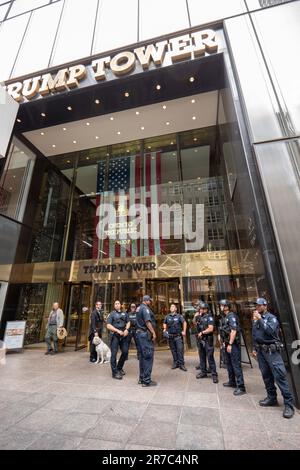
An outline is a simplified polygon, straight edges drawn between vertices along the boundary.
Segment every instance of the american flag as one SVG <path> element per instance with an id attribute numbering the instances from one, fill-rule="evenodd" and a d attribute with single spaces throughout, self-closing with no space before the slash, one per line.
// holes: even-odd
<path id="1" fill-rule="evenodd" d="M 109 159 L 107 182 L 105 178 L 106 168 L 106 162 L 101 160 L 98 164 L 96 209 L 99 207 L 99 216 L 95 217 L 95 235 L 93 247 L 93 258 L 103 258 L 126 257 L 157 255 L 161 254 L 162 244 L 162 239 L 151 239 L 151 203 L 160 203 L 161 165 L 161 152 L 146 153 L 143 159 L 140 154 L 125 157 L 113 158 Z M 117 213 L 116 222 L 129 222 L 130 218 L 126 214 L 127 209 L 134 204 L 142 204 L 146 206 L 148 210 L 148 237 L 145 239 L 131 239 L 130 236 L 124 240 L 104 238 L 104 234 L 99 240 L 96 234 L 96 227 L 99 221 L 99 217 L 103 217 L 101 210 L 104 202 L 113 204 Z M 137 232 L 141 230 L 137 225 Z"/>

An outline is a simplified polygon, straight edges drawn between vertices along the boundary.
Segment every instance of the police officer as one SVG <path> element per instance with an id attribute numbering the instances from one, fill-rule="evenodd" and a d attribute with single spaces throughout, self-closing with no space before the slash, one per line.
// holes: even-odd
<path id="1" fill-rule="evenodd" d="M 170 308 L 170 312 L 165 318 L 163 324 L 164 326 L 163 335 L 168 338 L 169 344 L 173 358 L 173 364 L 172 369 L 180 368 L 181 370 L 186 371 L 187 370 L 184 364 L 184 343 L 183 339 L 186 335 L 187 324 L 183 316 L 177 313 L 177 307 L 175 304 L 171 304 Z"/>
<path id="2" fill-rule="evenodd" d="M 154 343 L 156 339 L 156 334 L 154 328 L 156 323 L 154 315 L 150 308 L 152 300 L 149 295 L 145 295 L 140 306 L 136 316 L 136 336 L 139 349 L 139 383 L 144 387 L 155 386 L 158 384 L 151 379 L 154 356 Z"/>
<path id="3" fill-rule="evenodd" d="M 282 345 L 279 336 L 279 323 L 276 317 L 268 311 L 267 302 L 265 298 L 258 298 L 256 302 L 257 309 L 253 315 L 253 324 L 252 333 L 254 349 L 253 354 L 257 357 L 259 366 L 267 393 L 267 397 L 259 402 L 259 406 L 278 406 L 277 395 L 275 384 L 276 383 L 280 390 L 284 400 L 284 406 L 283 417 L 288 418 L 292 418 L 294 414 L 293 397 L 289 387 L 286 375 L 286 371 L 281 354 L 281 349 Z"/>
<path id="4" fill-rule="evenodd" d="M 216 365 L 214 357 L 214 340 L 213 336 L 214 326 L 214 320 L 212 314 L 208 310 L 209 307 L 207 303 L 200 301 L 198 305 L 199 311 L 195 314 L 194 319 L 194 323 L 196 324 L 197 332 L 197 343 L 200 360 L 200 366 L 201 372 L 196 375 L 197 379 L 207 378 L 207 359 L 212 374 L 212 378 L 214 383 L 218 383 L 218 375 L 216 369 Z"/>
<path id="5" fill-rule="evenodd" d="M 130 323 L 130 327 L 128 337 L 128 349 L 130 346 L 133 337 L 134 341 L 137 351 L 137 357 L 139 360 L 139 351 L 136 336 L 136 321 L 137 307 L 136 305 L 133 301 L 130 305 L 130 309 L 128 311 L 128 315 Z"/>
<path id="6" fill-rule="evenodd" d="M 233 393 L 236 397 L 245 394 L 246 392 L 241 364 L 240 328 L 237 315 L 234 312 L 230 311 L 230 303 L 227 299 L 223 299 L 219 303 L 221 311 L 225 316 L 219 329 L 221 342 L 221 348 L 224 344 L 225 350 L 226 362 L 229 380 L 229 381 L 223 384 L 223 386 L 236 388 Z"/>
<path id="7" fill-rule="evenodd" d="M 111 363 L 112 377 L 116 379 L 122 379 L 125 374 L 123 367 L 125 362 L 128 357 L 128 346 L 129 346 L 127 338 L 130 326 L 129 318 L 127 312 L 123 312 L 121 309 L 121 304 L 118 299 L 114 304 L 114 309 L 109 315 L 107 321 L 107 328 L 111 333 L 111 340 L 110 344 L 111 350 Z M 121 354 L 117 365 L 117 353 L 120 346 Z"/>

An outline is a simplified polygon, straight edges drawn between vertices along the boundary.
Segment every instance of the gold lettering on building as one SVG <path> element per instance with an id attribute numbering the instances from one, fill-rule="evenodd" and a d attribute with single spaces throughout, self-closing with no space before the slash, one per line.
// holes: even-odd
<path id="1" fill-rule="evenodd" d="M 26 79 L 22 82 L 9 83 L 6 87 L 7 91 L 18 103 L 25 99 L 29 101 L 38 96 L 44 96 L 84 86 L 81 82 L 85 82 L 89 85 L 96 81 L 103 81 L 128 74 L 133 73 L 139 66 L 139 71 L 150 69 L 151 64 L 158 66 L 168 65 L 183 60 L 189 60 L 202 55 L 214 53 L 218 51 L 218 44 L 215 31 L 207 28 L 206 30 L 198 31 L 144 46 L 136 48 L 132 51 L 123 51 L 112 57 L 109 56 L 93 60 L 91 64 L 87 65 L 80 64 L 59 70 L 54 75 L 48 72 L 42 75 Z"/>

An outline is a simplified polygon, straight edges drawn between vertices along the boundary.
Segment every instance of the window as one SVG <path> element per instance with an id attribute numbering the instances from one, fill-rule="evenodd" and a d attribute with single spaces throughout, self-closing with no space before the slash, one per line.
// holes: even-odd
<path id="1" fill-rule="evenodd" d="M 35 159 L 35 155 L 19 141 L 16 138 L 13 142 L 0 183 L 0 212 L 10 217 L 19 221 L 22 221 L 25 210 Z"/>
<path id="2" fill-rule="evenodd" d="M 0 78 L 0 82 L 6 80 L 10 77 L 11 71 L 27 25 L 29 18 L 30 14 L 25 14 L 9 20 L 2 23 L 0 27 L 0 55 L 1 59 Z"/>
<path id="3" fill-rule="evenodd" d="M 19 52 L 16 64 L 13 72 L 13 76 L 21 76 L 47 67 L 49 62 L 51 52 L 60 16 L 63 3 L 62 2 L 58 2 L 45 8 L 39 9 L 33 12 L 21 49 Z"/>
<path id="4" fill-rule="evenodd" d="M 205 1 L 193 0 L 188 0 L 188 3 L 191 21 L 191 26 L 194 26 L 230 17 L 245 12 L 246 10 L 244 2 L 241 0 L 209 0 Z"/>
<path id="5" fill-rule="evenodd" d="M 87 8 L 85 3 L 81 0 L 66 0 L 64 6 L 63 15 L 61 21 L 53 55 L 51 61 L 51 65 L 58 65 L 62 63 L 89 56 L 91 52 L 96 13 L 98 1 L 96 0 L 89 0 Z"/>
<path id="6" fill-rule="evenodd" d="M 29 11 L 47 4 L 49 3 L 49 0 L 14 0 L 13 4 L 9 12 L 8 18 L 9 16 L 9 18 Z"/>
<path id="7" fill-rule="evenodd" d="M 93 54 L 112 49 L 137 42 L 138 36 L 138 0 L 129 0 L 120 2 L 119 0 L 102 0 L 99 4 L 99 9 L 97 19 L 95 35 L 95 39 L 93 47 Z"/>
<path id="8" fill-rule="evenodd" d="M 140 32 L 139 39 L 144 40 L 183 29 L 188 28 L 189 24 L 186 0 L 140 0 Z"/>

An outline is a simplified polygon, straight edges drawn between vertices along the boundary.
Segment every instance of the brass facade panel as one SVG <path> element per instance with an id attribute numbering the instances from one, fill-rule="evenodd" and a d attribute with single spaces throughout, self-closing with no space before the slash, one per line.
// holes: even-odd
<path id="1" fill-rule="evenodd" d="M 261 261 L 256 250 L 237 250 L 233 251 L 224 251 L 204 252 L 129 258 L 119 258 L 103 260 L 86 260 L 63 262 L 56 262 L 0 266 L 0 272 L 6 273 L 6 279 L 13 283 L 45 283 L 68 282 L 104 282 L 108 281 L 153 279 L 181 277 L 198 277 L 234 275 L 252 275 L 262 271 Z M 12 274 L 9 279 L 10 269 Z"/>

